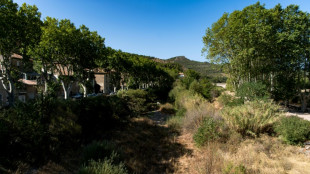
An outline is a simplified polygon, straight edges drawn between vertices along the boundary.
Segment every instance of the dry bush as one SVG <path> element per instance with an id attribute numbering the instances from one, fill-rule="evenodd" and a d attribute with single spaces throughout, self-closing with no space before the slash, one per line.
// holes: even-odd
<path id="1" fill-rule="evenodd" d="M 192 133 L 196 131 L 200 126 L 204 119 L 204 118 L 208 117 L 212 117 L 216 120 L 220 118 L 216 110 L 212 104 L 211 104 L 204 98 L 200 95 L 198 95 L 190 91 L 185 89 L 181 86 L 177 86 L 172 90 L 171 95 L 174 97 L 175 101 L 175 105 L 177 109 L 182 110 L 180 109 L 187 111 L 182 116 L 182 118 L 172 119 L 175 123 L 180 123 L 180 127 Z"/>
<path id="2" fill-rule="evenodd" d="M 206 101 L 202 101 L 201 103 L 196 103 L 196 105 L 192 105 L 189 107 L 187 107 L 187 111 L 184 118 L 183 123 L 183 128 L 188 131 L 193 132 L 194 132 L 199 128 L 203 121 L 205 117 L 213 117 L 215 120 L 220 119 L 221 119 L 218 114 L 218 113 L 211 104 Z"/>
<path id="3" fill-rule="evenodd" d="M 244 136 L 253 136 L 253 137 L 257 136 L 261 133 L 269 132 L 272 131 L 272 127 L 275 122 L 279 119 L 282 114 L 280 110 L 279 106 L 270 101 L 251 101 L 239 106 L 231 107 L 224 108 L 221 113 L 227 125 L 233 130 L 239 133 Z"/>
<path id="4" fill-rule="evenodd" d="M 225 163 L 223 169 L 227 168 L 228 165 L 238 166 L 243 165 L 248 173 L 263 173 L 270 174 L 293 173 L 310 173 L 309 169 L 310 167 L 310 159 L 303 154 L 299 154 L 299 148 L 294 146 L 284 145 L 276 138 L 270 137 L 265 135 L 260 138 L 254 139 L 248 139 L 241 143 L 235 152 L 223 151 L 221 155 L 224 159 Z"/>
<path id="5" fill-rule="evenodd" d="M 192 155 L 184 157 L 180 159 L 178 164 L 176 165 L 177 169 L 175 173 L 179 173 L 202 174 L 221 174 L 224 160 L 221 155 L 219 148 L 220 144 L 215 142 L 211 142 L 207 145 L 201 148 L 195 148 L 194 147 L 193 142 L 189 142 L 191 138 L 192 139 L 190 134 L 182 135 L 184 136 L 188 136 L 185 138 L 187 138 L 186 142 L 190 144 L 188 145 L 193 147 L 194 149 L 194 153 Z"/>
<path id="6" fill-rule="evenodd" d="M 165 103 L 165 104 L 160 106 L 159 111 L 166 114 L 174 114 L 175 112 L 174 106 L 173 105 L 169 103 Z"/>

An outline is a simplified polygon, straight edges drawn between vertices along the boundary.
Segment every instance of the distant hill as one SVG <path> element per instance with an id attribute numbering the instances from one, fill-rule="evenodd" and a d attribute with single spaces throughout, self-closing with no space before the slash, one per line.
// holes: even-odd
<path id="1" fill-rule="evenodd" d="M 192 60 L 189 59 L 184 56 L 178 56 L 165 60 L 168 62 L 173 63 L 177 63 L 181 65 L 186 69 L 190 69 L 194 70 L 198 72 L 204 77 L 216 77 L 225 76 L 223 73 L 221 65 L 214 64 L 206 62 L 200 62 Z"/>

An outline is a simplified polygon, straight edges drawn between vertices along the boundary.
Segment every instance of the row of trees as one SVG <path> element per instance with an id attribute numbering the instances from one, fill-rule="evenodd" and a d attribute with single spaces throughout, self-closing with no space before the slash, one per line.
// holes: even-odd
<path id="1" fill-rule="evenodd" d="M 106 48 L 104 43 L 105 39 L 100 36 L 97 32 L 91 30 L 84 25 L 77 27 L 68 19 L 59 20 L 51 17 L 47 17 L 41 22 L 41 14 L 36 6 L 24 4 L 20 7 L 11 0 L 1 0 L 0 5 L 0 55 L 4 56 L 0 62 L 2 74 L 1 79 L 3 85 L 10 97 L 9 102 L 12 106 L 14 102 L 14 86 L 17 81 L 12 75 L 16 71 L 12 65 L 11 56 L 14 52 L 23 56 L 23 60 L 25 64 L 29 63 L 31 58 L 34 68 L 41 76 L 41 82 L 44 83 L 43 93 L 47 94 L 50 86 L 54 83 L 53 75 L 57 73 L 59 82 L 63 89 L 65 99 L 67 99 L 72 87 L 73 83 L 78 82 L 83 88 L 85 97 L 88 84 L 93 77 L 93 70 L 97 68 L 103 68 L 111 74 L 113 85 L 117 88 L 126 83 L 130 88 L 138 88 L 142 84 L 153 86 L 165 86 L 169 88 L 181 67 L 174 65 L 165 65 L 155 62 L 148 57 L 124 52 L 110 48 Z"/>
<path id="2" fill-rule="evenodd" d="M 147 56 L 140 55 L 123 52 L 120 50 L 115 50 L 109 47 L 107 49 L 108 60 L 107 67 L 107 71 L 114 71 L 111 74 L 112 84 L 118 88 L 122 85 L 126 85 L 127 87 L 134 88 L 139 88 L 143 84 L 146 86 L 153 86 L 162 87 L 172 83 L 174 79 L 178 77 L 178 73 L 183 69 L 180 65 L 172 63 L 165 63 L 165 64 L 157 62 Z M 166 82 L 169 81 L 169 83 Z"/>
<path id="3" fill-rule="evenodd" d="M 235 89 L 246 82 L 261 82 L 267 86 L 275 99 L 288 101 L 297 94 L 299 94 L 304 111 L 306 108 L 306 102 L 309 96 L 309 91 L 305 90 L 309 88 L 310 68 L 310 62 L 309 58 L 310 44 L 309 36 L 310 34 L 310 15 L 306 12 L 301 11 L 298 6 L 292 5 L 282 8 L 280 4 L 271 9 L 267 9 L 259 3 L 247 7 L 240 11 L 235 11 L 231 14 L 225 13 L 219 20 L 206 30 L 206 35 L 202 38 L 205 45 L 202 51 L 207 53 L 207 58 L 212 61 L 226 64 L 230 76 L 228 80 L 228 84 L 231 88 Z"/>

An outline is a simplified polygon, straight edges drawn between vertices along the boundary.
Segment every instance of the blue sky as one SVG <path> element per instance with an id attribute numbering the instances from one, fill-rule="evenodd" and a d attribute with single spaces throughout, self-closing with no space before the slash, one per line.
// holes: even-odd
<path id="1" fill-rule="evenodd" d="M 201 54 L 201 50 L 203 46 L 202 39 L 206 29 L 219 19 L 225 12 L 231 12 L 235 10 L 240 10 L 249 5 L 256 3 L 258 0 L 155 0 L 59 0 L 13 0 L 20 5 L 24 2 L 31 5 L 35 4 L 39 9 L 44 19 L 47 16 L 54 17 L 60 19 L 69 19 L 77 26 L 84 24 L 92 30 L 97 32 L 106 39 L 105 44 L 115 49 L 121 49 L 122 51 L 157 57 L 164 59 L 170 58 L 176 56 L 185 56 L 192 60 L 203 61 L 207 61 Z M 310 12 L 310 0 L 262 0 L 261 3 L 266 5 L 267 8 L 271 8 L 279 3 L 284 7 L 290 4 L 295 4 L 300 6 L 301 10 Z"/>

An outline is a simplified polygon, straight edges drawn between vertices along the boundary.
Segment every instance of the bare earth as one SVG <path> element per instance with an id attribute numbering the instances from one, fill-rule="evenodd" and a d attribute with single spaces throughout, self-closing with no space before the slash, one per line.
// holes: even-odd
<path id="1" fill-rule="evenodd" d="M 305 113 L 293 112 L 289 111 L 291 112 L 286 112 L 286 116 L 297 116 L 306 120 L 309 120 L 310 122 L 310 113 Z"/>

